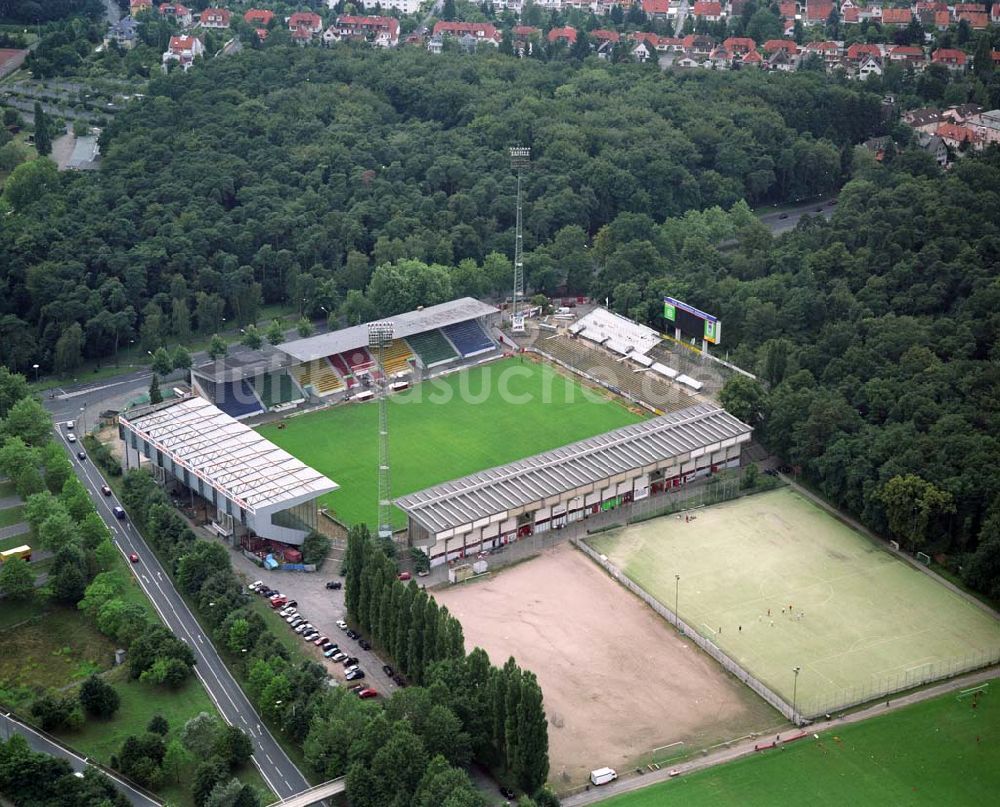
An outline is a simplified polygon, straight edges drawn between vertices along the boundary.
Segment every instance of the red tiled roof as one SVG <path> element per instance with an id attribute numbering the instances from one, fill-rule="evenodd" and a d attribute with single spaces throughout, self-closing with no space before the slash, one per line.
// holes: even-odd
<path id="1" fill-rule="evenodd" d="M 950 25 L 951 19 L 948 11 L 936 11 L 934 14 L 934 23 L 935 27 L 946 28 Z"/>
<path id="2" fill-rule="evenodd" d="M 954 6 L 955 13 L 958 14 L 965 12 L 980 13 L 986 13 L 986 8 L 985 4 L 975 3 L 959 3 Z"/>
<path id="3" fill-rule="evenodd" d="M 762 47 L 765 52 L 769 54 L 781 50 L 788 52 L 791 56 L 798 52 L 798 46 L 794 40 L 784 39 L 773 39 L 765 42 Z"/>
<path id="4" fill-rule="evenodd" d="M 880 58 L 882 54 L 881 49 L 877 44 L 856 43 L 849 46 L 846 55 L 849 60 L 856 61 L 860 61 L 869 56 Z"/>
<path id="5" fill-rule="evenodd" d="M 980 139 L 979 135 L 973 130 L 967 127 L 949 123 L 940 123 L 936 131 L 937 135 L 961 142 L 966 141 L 971 143 Z"/>
<path id="6" fill-rule="evenodd" d="M 616 42 L 620 42 L 620 35 L 617 31 L 601 29 L 597 29 L 590 32 L 590 36 L 595 40 L 599 42 L 607 41 Z"/>
<path id="7" fill-rule="evenodd" d="M 209 21 L 213 22 L 217 21 L 225 23 L 227 26 L 230 22 L 231 14 L 229 10 L 224 8 L 207 8 L 202 13 L 201 19 L 202 23 Z"/>
<path id="8" fill-rule="evenodd" d="M 190 10 L 186 7 L 179 3 L 167 3 L 159 6 L 159 12 L 164 15 L 171 14 L 175 16 L 183 16 L 190 14 Z"/>
<path id="9" fill-rule="evenodd" d="M 548 33 L 547 38 L 550 43 L 555 42 L 561 39 L 565 39 L 570 44 L 575 43 L 577 36 L 577 32 L 575 28 L 567 26 L 562 28 L 552 28 Z"/>
<path id="10" fill-rule="evenodd" d="M 762 56 L 755 50 L 752 50 L 745 54 L 742 61 L 745 63 L 752 62 L 762 62 L 763 60 Z"/>
<path id="11" fill-rule="evenodd" d="M 201 42 L 194 37 L 187 35 L 181 36 L 171 36 L 169 41 L 168 50 L 173 53 L 179 53 L 185 51 L 192 51 L 196 42 Z"/>
<path id="12" fill-rule="evenodd" d="M 963 12 L 958 14 L 959 20 L 965 20 L 974 29 L 983 29 L 989 26 L 989 16 L 984 12 Z"/>
<path id="13" fill-rule="evenodd" d="M 722 10 L 721 2 L 715 2 L 712 0 L 698 0 L 694 5 L 692 12 L 696 17 L 705 16 L 721 16 Z"/>
<path id="14" fill-rule="evenodd" d="M 295 12 L 290 16 L 288 24 L 290 28 L 296 28 L 304 26 L 314 29 L 321 27 L 322 21 L 319 15 L 311 12 Z"/>
<path id="15" fill-rule="evenodd" d="M 962 50 L 950 48 L 936 49 L 932 54 L 931 59 L 932 62 L 946 63 L 961 65 L 965 65 L 967 61 L 967 54 Z"/>
<path id="16" fill-rule="evenodd" d="M 525 37 L 542 33 L 538 27 L 520 25 L 513 27 L 512 32 L 514 36 Z"/>
<path id="17" fill-rule="evenodd" d="M 433 28 L 433 35 L 440 34 L 458 36 L 465 34 L 470 34 L 478 39 L 491 39 L 500 40 L 500 36 L 497 30 L 492 24 L 486 23 L 456 22 L 438 21 Z"/>
<path id="18" fill-rule="evenodd" d="M 994 64 L 1000 64 L 1000 51 L 994 50 L 991 52 L 992 60 Z"/>
<path id="19" fill-rule="evenodd" d="M 891 48 L 889 52 L 890 57 L 918 57 L 922 58 L 925 54 L 922 48 L 918 46 L 910 46 L 898 45 Z"/>
<path id="20" fill-rule="evenodd" d="M 669 0 L 642 0 L 642 9 L 644 13 L 651 16 L 658 15 L 665 15 L 668 13 L 670 6 Z"/>
<path id="21" fill-rule="evenodd" d="M 843 21 L 846 23 L 857 23 L 860 19 L 860 10 L 856 7 L 849 7 L 843 11 Z"/>
<path id="22" fill-rule="evenodd" d="M 359 27 L 385 31 L 394 36 L 398 36 L 399 30 L 399 21 L 393 17 L 375 16 L 342 15 L 337 17 L 336 24 L 340 26 Z"/>
<path id="23" fill-rule="evenodd" d="M 810 21 L 818 21 L 825 22 L 829 17 L 834 7 L 832 2 L 815 2 L 807 4 L 805 18 Z"/>
<path id="24" fill-rule="evenodd" d="M 908 25 L 912 20 L 912 11 L 908 8 L 883 8 L 882 15 L 882 20 L 883 24 Z"/>
<path id="25" fill-rule="evenodd" d="M 740 37 L 730 37 L 723 41 L 723 46 L 729 50 L 744 53 L 754 51 L 756 47 L 756 43 L 752 38 Z"/>
<path id="26" fill-rule="evenodd" d="M 810 42 L 805 45 L 805 50 L 813 52 L 831 53 L 839 50 L 840 46 L 837 42 L 831 41 L 825 41 L 821 42 Z"/>
<path id="27" fill-rule="evenodd" d="M 797 3 L 793 0 L 790 2 L 784 2 L 780 3 L 779 8 L 780 15 L 785 18 L 794 18 L 798 11 Z"/>
<path id="28" fill-rule="evenodd" d="M 249 23 L 258 23 L 263 26 L 269 25 L 274 16 L 274 12 L 270 10 L 256 9 L 249 9 L 243 16 L 244 20 Z"/>

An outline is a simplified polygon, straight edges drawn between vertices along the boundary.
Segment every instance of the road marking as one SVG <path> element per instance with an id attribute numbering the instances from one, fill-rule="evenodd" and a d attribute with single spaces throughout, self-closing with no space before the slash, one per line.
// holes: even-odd
<path id="1" fill-rule="evenodd" d="M 269 755 L 265 751 L 265 757 L 268 761 L 269 763 L 273 765 L 274 764 L 273 761 Z"/>
<path id="2" fill-rule="evenodd" d="M 201 634 L 198 634 L 197 637 L 199 642 L 203 644 L 204 644 L 204 640 Z"/>
<path id="3" fill-rule="evenodd" d="M 240 717 L 241 719 L 244 723 L 245 724 L 249 725 L 244 715 L 240 713 Z"/>

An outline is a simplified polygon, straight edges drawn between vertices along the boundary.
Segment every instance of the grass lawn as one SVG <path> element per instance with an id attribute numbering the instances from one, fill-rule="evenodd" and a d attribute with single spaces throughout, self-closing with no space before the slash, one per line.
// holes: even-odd
<path id="1" fill-rule="evenodd" d="M 665 605 L 672 608 L 676 595 L 681 617 L 791 702 L 794 686 L 793 667 L 802 666 L 797 684 L 798 708 L 807 715 L 821 714 L 849 703 L 872 699 L 882 692 L 919 685 L 933 673 L 952 673 L 1000 650 L 1000 626 L 988 614 L 855 531 L 791 489 L 781 489 L 698 510 L 690 523 L 675 517 L 660 518 L 593 537 L 588 542 Z"/>
<path id="2" fill-rule="evenodd" d="M 389 409 L 392 495 L 399 496 L 494 466 L 516 460 L 639 421 L 643 417 L 603 394 L 585 390 L 574 380 L 545 365 L 515 358 L 485 365 L 419 384 L 407 392 L 392 397 Z M 367 403 L 344 405 L 289 420 L 260 428 L 262 435 L 338 483 L 341 488 L 321 500 L 339 520 L 347 524 L 366 522 L 373 526 L 376 519 L 377 477 L 377 405 Z M 400 510 L 394 511 L 394 526 L 406 524 Z"/>
<path id="3" fill-rule="evenodd" d="M 31 536 L 30 532 L 25 532 L 14 536 L 0 540 L 0 551 L 4 551 L 23 545 L 31 545 Z"/>
<path id="4" fill-rule="evenodd" d="M 14 525 L 23 521 L 23 506 L 15 506 L 5 509 L 0 509 L 0 527 L 5 527 Z"/>
<path id="5" fill-rule="evenodd" d="M 985 805 L 995 800 L 1000 784 L 1000 682 L 994 680 L 974 710 L 971 699 L 957 700 L 953 693 L 882 716 L 790 744 L 782 751 L 771 751 L 601 802 L 604 807 L 659 807 L 673 805 L 717 807 L 721 805 L 764 806 L 801 804 L 844 805 Z"/>
<path id="6" fill-rule="evenodd" d="M 11 480 L 2 480 L 0 483 L 0 498 L 5 498 L 18 495 L 14 484 Z"/>

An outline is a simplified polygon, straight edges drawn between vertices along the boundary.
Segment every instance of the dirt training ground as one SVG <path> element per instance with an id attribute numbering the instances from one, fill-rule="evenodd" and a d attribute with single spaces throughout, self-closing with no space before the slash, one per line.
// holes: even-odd
<path id="1" fill-rule="evenodd" d="M 435 592 L 435 597 L 463 623 L 467 647 L 482 646 L 496 665 L 511 657 L 536 674 L 543 690 L 549 723 L 550 780 L 558 791 L 582 784 L 591 769 L 607 765 L 623 770 L 648 760 L 652 749 L 682 741 L 687 749 L 695 749 L 777 724 L 779 716 L 696 648 L 683 640 L 671 627 L 571 546 L 563 544 L 532 560 L 503 571 L 494 577 Z"/>

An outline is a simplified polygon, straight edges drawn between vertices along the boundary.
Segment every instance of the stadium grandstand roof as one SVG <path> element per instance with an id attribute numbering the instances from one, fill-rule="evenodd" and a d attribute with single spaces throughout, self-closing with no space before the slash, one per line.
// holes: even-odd
<path id="1" fill-rule="evenodd" d="M 209 483 L 250 512 L 295 500 L 303 501 L 336 490 L 339 485 L 303 463 L 202 398 L 191 397 L 135 409 L 120 415 L 120 423 L 170 457 L 178 465 Z"/>
<path id="2" fill-rule="evenodd" d="M 699 404 L 667 415 L 654 418 L 506 465 L 497 467 L 396 499 L 396 505 L 431 532 L 441 532 L 604 480 L 617 474 L 655 463 L 751 432 L 751 428 L 714 404 Z"/>
<path id="3" fill-rule="evenodd" d="M 194 368 L 194 372 L 217 383 L 231 382 L 281 370 L 293 364 L 289 356 L 278 350 L 270 347 L 257 351 L 238 353 L 214 360 Z"/>
<path id="4" fill-rule="evenodd" d="M 497 308 L 469 297 L 460 299 L 383 319 L 394 322 L 395 337 L 401 338 L 473 319 L 498 313 Z M 368 332 L 367 323 L 281 344 L 279 349 L 300 362 L 310 361 L 368 345 Z"/>

